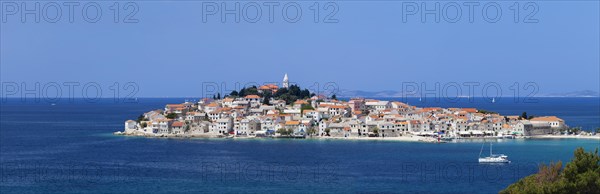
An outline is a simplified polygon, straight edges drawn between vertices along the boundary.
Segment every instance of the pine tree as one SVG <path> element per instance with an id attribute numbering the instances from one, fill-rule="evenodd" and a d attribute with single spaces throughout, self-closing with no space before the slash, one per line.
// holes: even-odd
<path id="1" fill-rule="evenodd" d="M 266 105 L 270 105 L 270 101 L 271 93 L 269 92 L 265 92 L 265 93 L 263 97 L 263 101 L 262 103 Z"/>
<path id="2" fill-rule="evenodd" d="M 521 116 L 522 119 L 528 119 L 527 114 L 526 112 L 523 112 Z"/>

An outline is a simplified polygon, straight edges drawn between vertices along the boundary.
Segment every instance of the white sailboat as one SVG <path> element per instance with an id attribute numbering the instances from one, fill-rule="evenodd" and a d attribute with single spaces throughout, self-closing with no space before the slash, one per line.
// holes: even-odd
<path id="1" fill-rule="evenodd" d="M 493 98 L 492 101 L 492 103 L 495 103 L 495 98 Z"/>
<path id="2" fill-rule="evenodd" d="M 508 161 L 508 156 L 507 156 L 503 154 L 493 154 L 492 151 L 492 143 L 490 143 L 490 156 L 486 157 L 481 157 L 482 152 L 484 145 L 484 143 L 482 146 L 479 157 L 479 163 L 510 163 L 509 159 Z"/>

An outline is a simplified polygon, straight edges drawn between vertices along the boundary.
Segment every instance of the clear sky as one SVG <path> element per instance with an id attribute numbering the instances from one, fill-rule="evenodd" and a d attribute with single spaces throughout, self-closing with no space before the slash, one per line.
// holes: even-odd
<path id="1" fill-rule="evenodd" d="M 462 16 L 455 24 L 444 20 L 454 16 L 453 8 L 444 1 L 439 2 L 449 10 L 437 24 L 432 15 L 426 15 L 427 21 L 423 23 L 419 14 L 404 16 L 402 2 L 388 1 L 337 1 L 338 11 L 333 17 L 338 23 L 322 23 L 325 16 L 331 12 L 334 6 L 324 9 L 326 2 L 320 1 L 319 23 L 313 22 L 314 12 L 310 7 L 315 1 L 298 1 L 303 16 L 297 24 L 285 21 L 281 13 L 284 2 L 274 9 L 274 23 L 269 23 L 267 7 L 263 6 L 261 19 L 255 24 L 242 19 L 237 24 L 229 14 L 225 23 L 220 22 L 221 15 L 207 15 L 204 23 L 202 1 L 141 1 L 136 3 L 139 10 L 134 17 L 139 23 L 114 23 L 110 3 L 100 2 L 102 17 L 98 23 L 85 22 L 81 11 L 81 5 L 75 8 L 74 22 L 70 24 L 66 7 L 62 8 L 62 17 L 56 24 L 45 21 L 44 16 L 53 17 L 52 13 L 46 13 L 38 24 L 34 20 L 34 16 L 26 15 L 27 22 L 22 23 L 20 14 L 6 15 L 8 6 L 2 6 L 0 76 L 2 82 L 31 83 L 98 82 L 106 91 L 113 82 L 125 83 L 134 81 L 140 87 L 137 96 L 201 96 L 203 82 L 226 83 L 229 90 L 236 83 L 280 81 L 287 72 L 291 80 L 307 88 L 315 82 L 322 84 L 334 81 L 341 89 L 373 91 L 384 90 L 400 90 L 403 82 L 432 83 L 497 82 L 506 90 L 514 83 L 536 82 L 541 93 L 566 92 L 580 90 L 600 90 L 599 7 L 598 1 L 561 1 L 537 2 L 537 6 L 525 6 L 525 2 L 520 3 L 519 23 L 514 23 L 513 1 L 498 1 L 503 14 L 498 22 L 492 23 L 483 19 L 482 10 L 484 2 L 474 9 L 473 23 L 469 22 L 468 9 L 462 5 Z M 523 23 L 526 17 L 535 7 L 537 11 L 531 19 L 537 19 L 538 23 Z M 132 9 L 123 9 L 125 3 L 121 3 L 120 22 Z M 242 0 L 241 5 L 248 7 L 248 18 L 254 15 L 252 7 Z M 293 18 L 294 12 L 288 9 L 289 17 Z M 433 6 L 435 2 L 427 1 L 426 6 Z M 257 1 L 261 6 L 265 1 Z"/>

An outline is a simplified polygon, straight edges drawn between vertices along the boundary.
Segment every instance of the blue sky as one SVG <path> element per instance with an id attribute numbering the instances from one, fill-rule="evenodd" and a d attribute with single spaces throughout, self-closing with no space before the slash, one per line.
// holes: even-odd
<path id="1" fill-rule="evenodd" d="M 139 1 L 139 11 L 134 18 L 139 19 L 138 23 L 114 23 L 109 3 L 100 2 L 102 9 L 102 19 L 96 23 L 85 22 L 80 14 L 74 15 L 75 22 L 69 24 L 65 9 L 61 20 L 56 23 L 45 22 L 35 23 L 32 16 L 23 24 L 19 15 L 1 16 L 8 21 L 1 23 L 1 39 L 0 78 L 2 82 L 28 83 L 97 82 L 105 88 L 115 82 L 123 83 L 134 82 L 140 87 L 137 96 L 201 96 L 203 82 L 225 83 L 229 89 L 236 83 L 281 81 L 284 73 L 289 73 L 290 80 L 306 87 L 318 83 L 334 82 L 342 89 L 374 91 L 381 90 L 400 90 L 403 82 L 424 82 L 428 84 L 458 82 L 499 83 L 506 92 L 513 83 L 536 82 L 540 93 L 566 92 L 580 90 L 600 90 L 599 7 L 597 1 L 561 1 L 537 2 L 538 12 L 533 16 L 539 23 L 522 23 L 523 18 L 532 10 L 525 10 L 522 2 L 518 24 L 513 21 L 512 2 L 498 1 L 503 13 L 497 23 L 486 22 L 481 15 L 483 3 L 475 10 L 474 23 L 468 21 L 466 7 L 462 7 L 463 15 L 457 23 L 449 23 L 443 19 L 437 24 L 430 15 L 423 24 L 420 15 L 409 15 L 403 23 L 402 3 L 391 1 L 337 1 L 339 10 L 334 17 L 339 23 L 314 23 L 310 7 L 315 1 L 301 1 L 302 17 L 298 23 L 287 23 L 280 14 L 283 3 L 275 9 L 274 23 L 268 22 L 266 6 L 260 21 L 251 24 L 242 19 L 239 24 L 229 15 L 227 23 L 221 23 L 219 15 L 209 15 L 203 23 L 202 1 Z M 320 22 L 329 10 L 322 9 L 325 2 L 320 1 Z M 120 19 L 129 12 L 122 10 Z M 448 3 L 440 0 L 442 7 Z M 428 0 L 426 6 L 434 6 Z"/>

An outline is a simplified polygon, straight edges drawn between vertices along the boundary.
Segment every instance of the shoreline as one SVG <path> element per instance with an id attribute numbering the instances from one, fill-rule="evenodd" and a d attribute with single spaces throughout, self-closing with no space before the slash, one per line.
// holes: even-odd
<path id="1" fill-rule="evenodd" d="M 111 133 L 117 137 L 118 136 L 138 137 L 157 138 L 163 138 L 186 139 L 195 139 L 193 138 L 204 139 L 206 138 L 211 139 L 304 139 L 327 140 L 360 140 L 383 141 L 389 141 L 412 142 L 421 142 L 438 143 L 436 138 L 431 137 L 413 136 L 386 137 L 342 137 L 320 136 L 307 136 L 303 138 L 283 137 L 274 136 L 270 137 L 241 136 L 231 136 L 208 134 L 187 134 L 183 135 L 177 134 L 149 134 L 137 132 L 138 133 L 127 133 L 119 131 Z"/>
<path id="2" fill-rule="evenodd" d="M 600 136 L 596 135 L 595 136 L 579 135 L 543 135 L 539 136 L 533 136 L 530 138 L 539 139 L 595 139 L 600 140 Z"/>
<path id="3" fill-rule="evenodd" d="M 188 139 L 302 139 L 325 140 L 356 140 L 379 141 L 415 142 L 436 143 L 461 142 L 456 140 L 468 140 L 491 139 L 511 139 L 509 138 L 505 138 L 492 136 L 488 137 L 473 137 L 454 139 L 450 141 L 446 140 L 442 140 L 438 142 L 437 138 L 420 136 L 414 135 L 410 136 L 388 137 L 342 137 L 320 136 L 307 136 L 303 138 L 299 138 L 275 136 L 266 137 L 244 136 L 230 136 L 210 134 L 183 134 L 185 135 L 177 134 L 149 134 L 137 132 L 138 133 L 126 133 L 118 131 L 111 134 L 118 136 L 140 137 L 155 138 Z M 514 138 L 517 139 L 583 139 L 600 140 L 600 136 L 596 135 L 594 136 L 572 135 L 542 135 L 538 136 L 525 136 Z"/>

